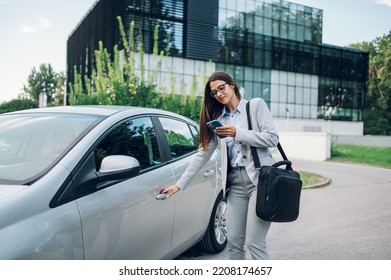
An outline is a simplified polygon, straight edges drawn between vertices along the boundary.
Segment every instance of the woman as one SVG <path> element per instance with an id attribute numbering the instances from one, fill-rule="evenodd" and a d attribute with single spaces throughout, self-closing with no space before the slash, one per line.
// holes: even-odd
<path id="1" fill-rule="evenodd" d="M 256 199 L 256 187 L 258 180 L 258 174 L 254 167 L 250 146 L 256 147 L 262 165 L 271 165 L 275 162 L 268 148 L 277 146 L 279 139 L 269 110 L 266 104 L 260 97 L 251 101 L 251 110 L 250 114 L 253 130 L 248 130 L 246 107 L 247 100 L 242 98 L 236 83 L 230 75 L 221 71 L 217 71 L 210 76 L 206 84 L 200 118 L 200 149 L 187 169 L 177 183 L 166 188 L 164 192 L 171 196 L 180 190 L 184 190 L 197 173 L 211 156 L 219 143 L 221 150 L 221 175 L 224 192 L 229 188 L 229 193 L 227 201 L 227 214 L 228 250 L 230 259 L 245 259 L 245 244 L 249 250 L 253 259 L 270 259 L 266 247 L 265 238 L 271 224 L 258 218 L 255 211 Z M 217 118 L 224 126 L 217 127 L 214 132 L 208 129 L 206 123 Z"/>

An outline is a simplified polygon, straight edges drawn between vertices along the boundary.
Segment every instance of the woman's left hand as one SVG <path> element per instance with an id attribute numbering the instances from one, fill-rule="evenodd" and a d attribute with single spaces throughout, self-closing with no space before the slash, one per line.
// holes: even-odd
<path id="1" fill-rule="evenodd" d="M 225 125 L 217 127 L 214 131 L 215 133 L 224 136 L 231 137 L 235 137 L 236 135 L 236 128 L 234 126 L 230 125 Z"/>

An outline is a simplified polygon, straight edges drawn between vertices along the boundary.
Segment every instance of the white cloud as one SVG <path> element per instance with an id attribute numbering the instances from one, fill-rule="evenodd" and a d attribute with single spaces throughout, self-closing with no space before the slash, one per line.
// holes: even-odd
<path id="1" fill-rule="evenodd" d="M 34 28 L 35 27 L 24 25 L 26 26 L 22 26 L 20 29 L 22 33 L 34 33 L 38 31 Z"/>
<path id="2" fill-rule="evenodd" d="M 385 5 L 391 7 L 391 0 L 374 0 L 375 2 L 376 3 L 381 5 Z"/>
<path id="3" fill-rule="evenodd" d="M 0 0 L 0 5 L 7 4 L 8 4 L 8 1 L 6 0 Z"/>
<path id="4" fill-rule="evenodd" d="M 43 29 L 44 29 L 48 28 L 52 26 L 52 22 L 48 19 L 40 15 L 37 16 L 39 20 L 39 27 Z"/>
<path id="5" fill-rule="evenodd" d="M 41 15 L 37 15 L 38 22 L 32 25 L 25 25 L 20 28 L 22 29 L 20 29 L 22 33 L 32 33 L 37 32 L 41 30 L 46 29 L 52 26 L 53 25 L 51 21 L 43 16 Z M 3 0 L 0 0 L 1 1 Z"/>

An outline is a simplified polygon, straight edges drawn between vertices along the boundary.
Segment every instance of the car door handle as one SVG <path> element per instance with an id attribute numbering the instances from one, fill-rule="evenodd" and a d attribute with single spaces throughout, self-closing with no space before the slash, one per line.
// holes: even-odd
<path id="1" fill-rule="evenodd" d="M 163 200 L 167 199 L 167 194 L 161 193 L 157 195 L 156 198 L 158 200 Z"/>
<path id="2" fill-rule="evenodd" d="M 204 172 L 204 177 L 208 177 L 214 175 L 215 171 L 213 170 L 206 170 L 205 174 Z"/>

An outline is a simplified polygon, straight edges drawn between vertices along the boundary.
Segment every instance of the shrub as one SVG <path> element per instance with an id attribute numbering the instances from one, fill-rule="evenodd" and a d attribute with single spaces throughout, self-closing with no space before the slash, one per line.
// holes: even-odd
<path id="1" fill-rule="evenodd" d="M 13 111 L 22 110 L 27 109 L 38 108 L 38 103 L 30 99 L 12 99 L 14 100 L 0 104 L 0 113 L 12 112 Z"/>

